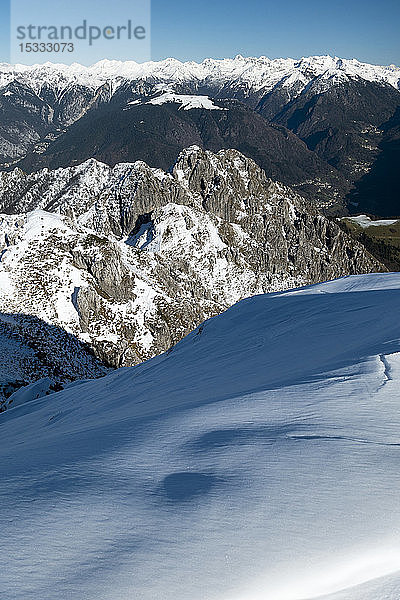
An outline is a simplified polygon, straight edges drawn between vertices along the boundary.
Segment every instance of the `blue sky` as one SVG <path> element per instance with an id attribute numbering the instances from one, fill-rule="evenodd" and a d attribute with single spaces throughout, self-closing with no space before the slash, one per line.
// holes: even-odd
<path id="1" fill-rule="evenodd" d="M 265 55 L 270 57 L 287 56 L 298 57 L 316 54 L 334 54 L 346 58 L 356 57 L 361 60 L 379 64 L 400 64 L 400 0 L 384 0 L 380 2 L 368 0 L 336 0 L 329 2 L 322 0 L 284 1 L 238 0 L 152 0 L 152 58 L 156 60 L 171 56 L 186 60 L 200 60 L 208 56 L 217 57 L 232 56 L 239 54 L 256 56 Z M 0 0 L 1 21 L 0 26 L 0 60 L 5 61 L 9 60 L 8 43 L 9 17 L 8 0 Z"/>

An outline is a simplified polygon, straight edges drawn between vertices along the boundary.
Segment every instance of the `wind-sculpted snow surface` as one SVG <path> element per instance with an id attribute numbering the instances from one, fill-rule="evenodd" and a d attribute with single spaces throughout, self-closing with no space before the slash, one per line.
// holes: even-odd
<path id="1" fill-rule="evenodd" d="M 12 600 L 51 600 L 55 598 L 113 600 L 301 600 L 313 598 L 328 600 L 387 600 L 400 596 L 399 490 L 400 414 L 398 407 L 400 371 L 400 274 L 376 274 L 351 277 L 287 292 L 262 295 L 241 301 L 223 314 L 205 322 L 170 351 L 137 367 L 118 370 L 102 379 L 82 384 L 0 414 L 2 487 L 0 505 L 2 527 L 1 546 L 0 596 Z"/>

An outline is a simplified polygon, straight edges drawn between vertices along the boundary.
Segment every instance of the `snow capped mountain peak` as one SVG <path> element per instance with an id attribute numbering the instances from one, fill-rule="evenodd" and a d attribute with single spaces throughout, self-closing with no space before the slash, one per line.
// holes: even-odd
<path id="1" fill-rule="evenodd" d="M 258 57 L 244 57 L 238 54 L 235 58 L 217 59 L 205 59 L 200 64 L 193 61 L 183 62 L 173 58 L 169 58 L 156 62 L 138 63 L 131 61 L 102 60 L 89 67 L 85 67 L 76 63 L 69 66 L 60 64 L 47 63 L 32 66 L 0 64 L 0 88 L 4 87 L 12 81 L 20 81 L 31 86 L 35 89 L 39 89 L 45 84 L 62 89 L 74 82 L 92 89 L 99 87 L 108 81 L 157 80 L 174 83 L 207 81 L 222 84 L 229 79 L 237 78 L 237 85 L 246 84 L 254 91 L 271 89 L 282 80 L 297 72 L 301 73 L 308 81 L 325 73 L 341 71 L 350 76 L 357 76 L 369 81 L 386 82 L 399 90 L 400 68 L 393 65 L 387 66 L 378 66 L 360 62 L 355 59 L 343 59 L 327 55 L 306 57 L 297 60 L 290 58 L 270 59 L 264 56 Z"/>

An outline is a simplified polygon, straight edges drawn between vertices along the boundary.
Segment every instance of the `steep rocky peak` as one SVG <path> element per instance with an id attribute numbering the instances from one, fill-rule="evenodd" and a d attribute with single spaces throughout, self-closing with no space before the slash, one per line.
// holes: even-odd
<path id="1" fill-rule="evenodd" d="M 0 175 L 2 205 L 0 219 L 0 313 L 26 314 L 39 321 L 38 327 L 44 331 L 46 322 L 65 330 L 91 349 L 106 364 L 114 366 L 132 365 L 166 350 L 203 321 L 248 296 L 314 283 L 350 274 L 386 270 L 362 246 L 339 229 L 336 223 L 318 214 L 316 208 L 288 187 L 268 179 L 256 164 L 235 150 L 223 150 L 216 154 L 191 145 L 180 154 L 169 173 L 151 168 L 143 162 L 121 163 L 112 168 L 93 160 L 65 169 L 45 170 L 29 175 L 18 170 Z M 78 362 L 68 368 L 68 356 L 59 379 L 83 376 Z M 21 362 L 19 379 L 29 382 L 35 378 L 36 359 L 28 369 Z M 19 325 L 18 335 L 30 340 L 32 324 L 30 320 Z M 47 357 L 56 350 L 40 341 L 38 353 Z M 90 375 L 95 367 L 91 361 L 86 371 Z M 44 365 L 40 373 L 51 375 Z"/>

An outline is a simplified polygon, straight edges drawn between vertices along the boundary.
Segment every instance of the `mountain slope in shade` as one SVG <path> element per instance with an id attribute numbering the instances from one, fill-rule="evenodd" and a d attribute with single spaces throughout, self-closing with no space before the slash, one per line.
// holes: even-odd
<path id="1" fill-rule="evenodd" d="M 352 277 L 292 291 L 246 299 L 223 314 L 204 323 L 169 352 L 141 365 L 15 408 L 0 415 L 2 554 L 0 593 L 11 600 L 66 598 L 124 600 L 136 595 L 142 599 L 219 600 L 302 600 L 316 597 L 327 600 L 387 600 L 400 594 L 400 548 L 397 532 L 400 520 L 398 497 L 400 430 L 398 395 L 400 371 L 400 328 L 397 317 L 400 295 L 400 274 L 376 274 Z"/>
<path id="2" fill-rule="evenodd" d="M 382 125 L 383 135 L 379 147 L 379 152 L 371 168 L 357 183 L 349 195 L 349 207 L 352 212 L 359 212 L 364 211 L 386 217 L 400 216 L 400 197 L 398 175 L 398 168 L 400 152 L 400 106 L 389 120 Z"/>
<path id="3" fill-rule="evenodd" d="M 306 143 L 309 150 L 314 152 L 338 171 L 351 182 L 355 183 L 354 187 L 346 197 L 350 210 L 365 211 L 379 215 L 387 216 L 400 214 L 400 198 L 397 174 L 395 166 L 399 161 L 399 130 L 400 94 L 389 85 L 383 87 L 379 83 L 359 80 L 351 80 L 331 87 L 322 93 L 316 92 L 314 84 L 285 106 L 272 120 L 290 129 Z"/>
<path id="4" fill-rule="evenodd" d="M 150 101 L 146 99 L 129 102 L 133 92 L 115 94 L 109 103 L 89 111 L 39 151 L 30 153 L 18 163 L 18 167 L 27 172 L 32 172 L 44 167 L 54 169 L 78 164 L 92 158 L 113 166 L 117 163 L 143 160 L 153 167 L 168 169 L 182 149 L 195 144 L 213 152 L 223 149 L 235 148 L 259 164 L 271 179 L 295 187 L 298 192 L 322 206 L 336 205 L 349 189 L 349 184 L 340 172 L 307 148 L 306 144 L 286 128 L 275 124 L 270 124 L 261 116 L 243 104 L 235 100 L 216 101 L 210 109 L 198 102 L 198 108 L 194 100 L 202 96 L 165 94 L 155 96 Z M 186 102 L 186 109 L 182 108 L 182 102 Z M 165 96 L 171 100 L 164 103 Z"/>
<path id="5" fill-rule="evenodd" d="M 400 93 L 391 86 L 358 80 L 342 82 L 328 88 L 321 93 L 315 83 L 287 105 L 273 120 L 287 127 L 305 141 L 309 149 L 314 151 L 351 180 L 359 179 L 371 166 L 379 152 L 379 144 L 385 136 L 384 125 L 396 112 L 400 106 Z"/>
<path id="6" fill-rule="evenodd" d="M 52 392 L 77 379 L 86 379 L 104 376 L 110 370 L 96 358 L 89 345 L 71 335 L 62 328 L 40 319 L 31 314 L 24 314 L 19 312 L 7 313 L 0 312 L 0 412 L 8 407 L 16 404 L 15 394 L 21 389 L 39 382 L 34 391 L 39 396 Z M 3 298 L 5 279 L 0 274 L 0 284 L 3 289 L 1 294 Z"/>

